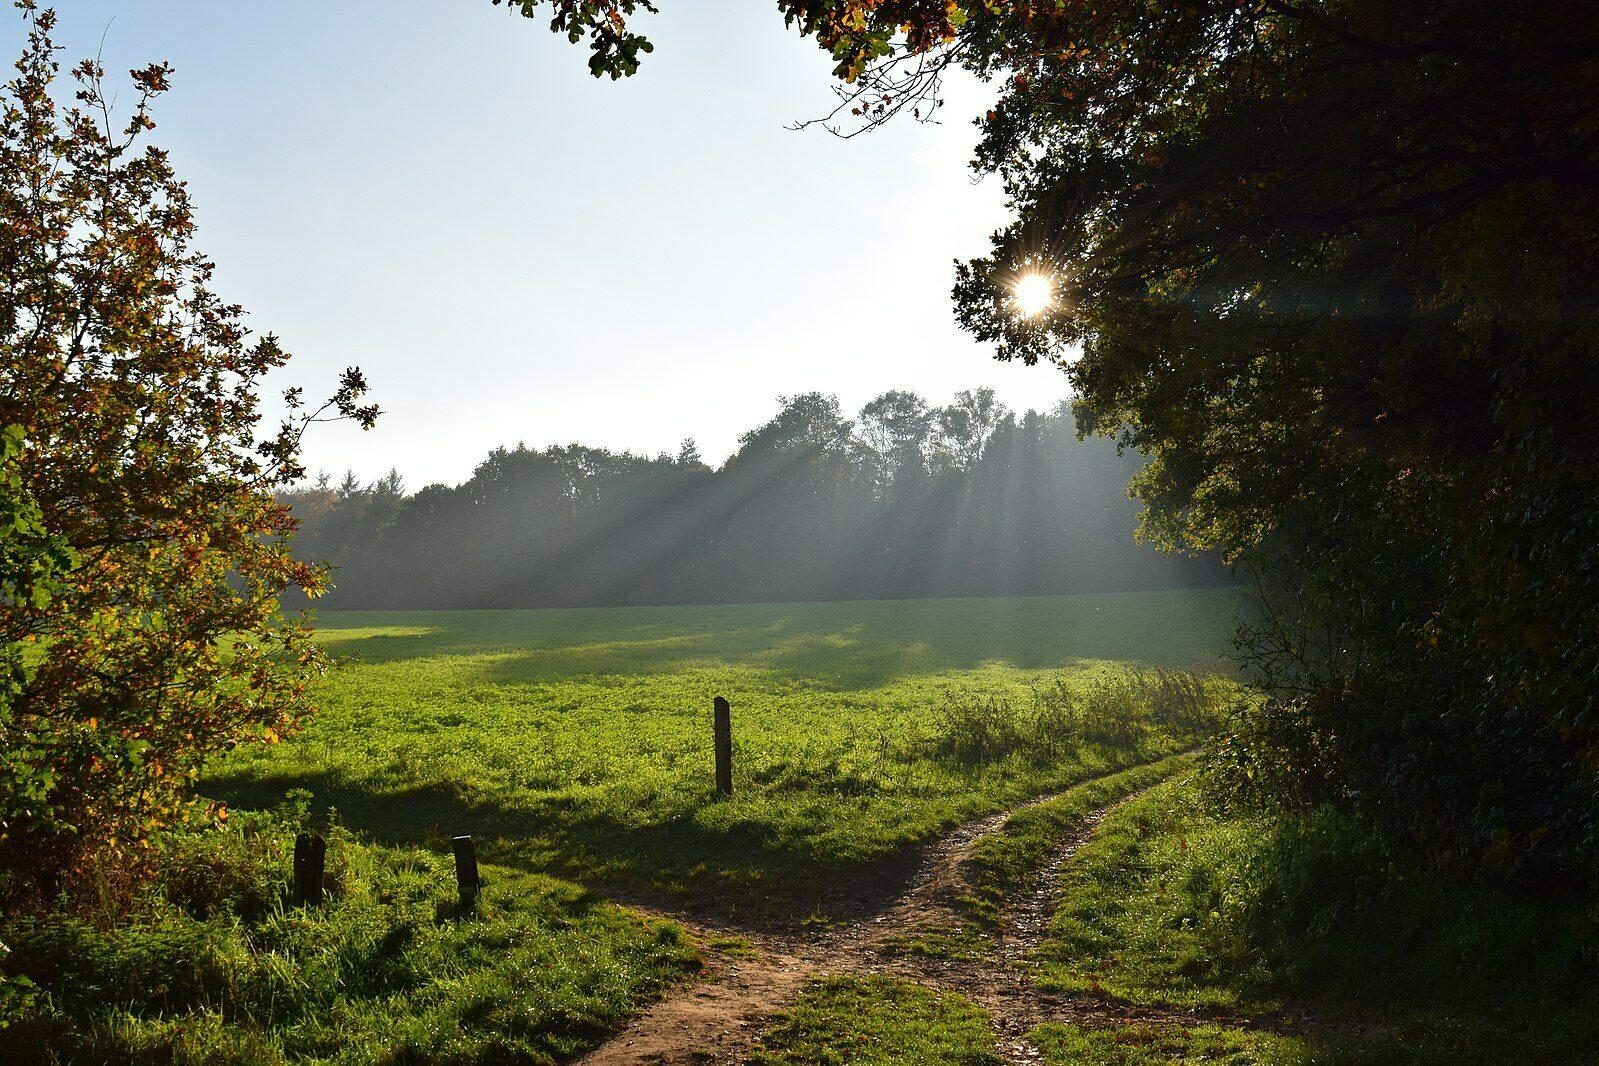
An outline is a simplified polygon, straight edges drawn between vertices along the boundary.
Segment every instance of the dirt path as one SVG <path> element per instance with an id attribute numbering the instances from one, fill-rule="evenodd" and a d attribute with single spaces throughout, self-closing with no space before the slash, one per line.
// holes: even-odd
<path id="1" fill-rule="evenodd" d="M 1091 814 L 1062 839 L 1043 870 L 1005 903 L 994 941 L 998 949 L 978 959 L 947 959 L 900 951 L 899 947 L 920 933 L 957 927 L 962 918 L 954 903 L 966 887 L 964 865 L 980 838 L 1001 828 L 1019 808 L 967 823 L 942 836 L 925 849 L 907 888 L 897 895 L 871 897 L 869 888 L 849 901 L 848 912 L 861 917 L 841 927 L 808 936 L 771 933 L 665 915 L 683 925 L 705 947 L 708 963 L 699 980 L 675 992 L 635 1018 L 624 1031 L 581 1061 L 594 1066 L 635 1063 L 722 1063 L 742 1061 L 753 1048 L 767 1020 L 793 1001 L 807 978 L 833 974 L 888 974 L 967 995 L 990 1012 L 1000 1036 L 996 1050 L 1007 1063 L 1036 1063 L 1041 1057 L 1025 1036 L 1033 1027 L 1050 1020 L 1099 1027 L 1136 1019 L 1193 1025 L 1201 1019 L 1189 1015 L 1140 1010 L 1102 997 L 1044 995 L 1033 988 L 1020 962 L 1041 943 L 1058 899 L 1059 874 L 1108 812 L 1140 794 L 1139 790 Z"/>

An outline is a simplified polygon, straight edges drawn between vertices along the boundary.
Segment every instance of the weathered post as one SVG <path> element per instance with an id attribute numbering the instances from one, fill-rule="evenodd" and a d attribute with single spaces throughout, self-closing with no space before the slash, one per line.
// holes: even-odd
<path id="1" fill-rule="evenodd" d="M 730 796 L 733 790 L 732 781 L 732 746 L 731 739 L 730 706 L 725 698 L 718 696 L 714 700 L 714 740 L 716 793 L 722 796 Z"/>
<path id="2" fill-rule="evenodd" d="M 316 906 L 322 902 L 325 865 L 326 843 L 318 834 L 301 832 L 296 836 L 293 864 L 293 899 L 296 904 Z"/>
<path id="3" fill-rule="evenodd" d="M 475 907 L 480 885 L 475 849 L 472 839 L 468 834 L 453 837 L 452 842 L 460 905 L 465 910 L 470 910 Z"/>

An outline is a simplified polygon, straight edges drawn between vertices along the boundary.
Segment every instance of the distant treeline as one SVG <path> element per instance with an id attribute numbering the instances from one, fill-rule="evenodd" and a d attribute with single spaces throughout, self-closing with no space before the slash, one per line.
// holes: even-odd
<path id="1" fill-rule="evenodd" d="M 853 421 L 843 417 L 837 398 L 815 392 L 783 398 L 776 417 L 740 437 L 740 449 L 718 469 L 704 463 L 691 439 L 674 455 L 650 457 L 583 446 L 497 448 L 460 486 L 430 485 L 408 496 L 398 473 L 367 485 L 350 476 L 336 486 L 325 477 L 287 497 L 302 524 L 297 554 L 336 564 L 335 589 L 321 604 L 329 608 L 480 608 L 1033 594 L 1125 590 L 1226 583 L 1230 576 L 1216 560 L 1168 557 L 1134 541 L 1138 505 L 1125 494 L 1140 461 L 1103 440 L 1078 441 L 1069 410 L 1014 416 L 995 401 L 991 389 L 960 393 L 948 407 L 932 407 L 912 392 L 888 392 L 865 406 Z"/>

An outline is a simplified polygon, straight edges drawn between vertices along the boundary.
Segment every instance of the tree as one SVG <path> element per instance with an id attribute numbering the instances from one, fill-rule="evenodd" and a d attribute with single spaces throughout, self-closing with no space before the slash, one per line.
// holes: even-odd
<path id="1" fill-rule="evenodd" d="M 63 538 L 48 533 L 41 509 L 25 483 L 20 465 L 25 436 L 22 426 L 9 425 L 0 430 L 0 603 L 30 605 L 37 609 L 48 609 L 62 575 L 75 565 L 77 559 Z M 0 646 L 0 741 L 0 796 L 4 796 L 6 814 L 49 802 L 53 784 L 48 749 L 57 738 L 46 731 L 17 729 L 16 697 L 25 689 L 28 672 L 24 644 L 8 638 Z"/>
<path id="2" fill-rule="evenodd" d="M 920 57 L 955 43 L 957 33 L 972 16 L 1002 12 L 1012 5 L 963 4 L 953 0 L 778 0 L 777 6 L 789 25 L 804 35 L 813 37 L 834 57 L 836 76 L 853 82 L 879 65 Z M 588 65 L 593 76 L 616 79 L 634 74 L 639 68 L 639 54 L 654 51 L 650 41 L 629 29 L 629 20 L 641 12 L 653 14 L 659 9 L 649 0 L 492 0 L 527 19 L 549 14 L 550 29 L 577 43 L 587 39 L 591 53 Z M 913 72 L 928 75 L 939 64 L 918 64 Z"/>
<path id="3" fill-rule="evenodd" d="M 861 437 L 872 460 L 873 474 L 881 493 L 887 493 L 892 487 L 914 490 L 925 472 L 935 415 L 921 396 L 907 390 L 891 390 L 870 401 L 862 408 L 858 420 Z"/>
<path id="4" fill-rule="evenodd" d="M 1105 441 L 1079 441 L 1068 409 L 998 420 L 968 468 L 950 466 L 897 481 L 883 494 L 875 478 L 890 463 L 853 431 L 834 397 L 814 393 L 782 398 L 776 415 L 743 436 L 744 446 L 719 469 L 664 456 L 653 458 L 578 445 L 493 450 L 464 485 L 430 486 L 410 497 L 385 490 L 397 477 L 335 493 L 326 480 L 279 495 L 303 524 L 295 544 L 302 558 L 331 561 L 336 583 L 322 607 L 403 609 L 574 606 L 1106 591 L 1224 583 L 1228 577 L 1213 558 L 1173 559 L 1134 542 L 1135 508 L 1124 487 L 1140 463 Z M 982 402 L 980 394 L 960 394 L 950 410 Z"/>
<path id="5" fill-rule="evenodd" d="M 996 428 L 1008 413 L 1004 405 L 997 401 L 993 389 L 985 387 L 974 390 L 963 390 L 957 394 L 953 403 L 937 410 L 939 466 L 962 471 L 969 471 L 979 458 Z"/>
<path id="6" fill-rule="evenodd" d="M 115 128 L 98 63 L 76 66 L 76 107 L 60 108 L 50 94 L 59 69 L 50 35 L 54 17 L 23 2 L 28 38 L 15 78 L 4 86 L 0 136 L 0 259 L 7 282 L 0 297 L 0 425 L 8 426 L 1 483 L 12 527 L 4 542 L 0 628 L 9 680 L 0 720 L 0 891 L 11 899 L 45 896 L 92 876 L 103 891 L 127 882 L 143 869 L 149 834 L 186 813 L 186 790 L 207 755 L 243 742 L 275 742 L 310 710 L 309 684 L 323 666 L 302 618 L 282 614 L 278 597 L 291 588 L 320 592 L 324 574 L 290 554 L 294 522 L 272 492 L 304 474 L 297 461 L 298 443 L 310 422 L 346 416 L 370 426 L 377 409 L 358 405 L 366 385 L 351 369 L 328 404 L 308 409 L 298 389 L 284 397 L 291 414 L 275 435 L 256 439 L 259 381 L 289 358 L 271 335 L 251 339 L 238 309 L 211 290 L 212 264 L 192 247 L 194 224 L 187 190 L 160 149 L 135 145 L 154 126 L 148 105 L 168 87 L 170 68 L 157 64 L 132 73 L 137 99 L 125 128 Z"/>
<path id="7" fill-rule="evenodd" d="M 849 437 L 854 424 L 843 418 L 837 396 L 812 392 L 779 397 L 780 410 L 771 420 L 739 436 L 740 447 L 734 458 L 734 462 L 748 462 L 784 452 L 795 452 L 834 462 L 846 460 L 849 454 Z"/>

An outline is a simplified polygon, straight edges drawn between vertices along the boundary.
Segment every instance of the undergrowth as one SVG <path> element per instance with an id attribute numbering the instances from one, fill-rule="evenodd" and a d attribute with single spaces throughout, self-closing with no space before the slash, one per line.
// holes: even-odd
<path id="1" fill-rule="evenodd" d="M 475 911 L 460 910 L 450 859 L 422 850 L 365 845 L 335 822 L 323 829 L 328 840 L 327 899 L 320 907 L 296 907 L 288 902 L 289 855 L 304 812 L 290 808 L 270 813 L 236 813 L 228 829 L 171 834 L 163 840 L 159 879 L 131 919 L 110 923 L 88 914 L 14 917 L 0 924 L 0 935 L 12 950 L 4 959 L 4 1039 L 7 1062 L 268 1063 L 305 1059 L 349 1062 L 543 1063 L 567 1057 L 597 1043 L 635 1008 L 695 961 L 676 926 L 646 922 L 611 906 L 591 904 L 576 885 L 493 870 Z"/>
<path id="2" fill-rule="evenodd" d="M 1107 994 L 1131 1002 L 1310 1017 L 1317 1023 L 1299 1036 L 1318 1061 L 1475 1062 L 1584 1062 L 1599 1043 L 1599 914 L 1590 897 L 1544 898 L 1437 876 L 1349 816 L 1327 808 L 1301 816 L 1232 814 L 1210 802 L 1202 780 L 1191 776 L 1159 787 L 1111 814 L 1064 873 L 1065 896 L 1036 962 L 1040 989 Z M 1280 1045 L 1273 1054 L 1298 1054 L 1297 1045 Z"/>
<path id="3" fill-rule="evenodd" d="M 1031 685 L 1030 699 L 1020 702 L 998 694 L 952 693 L 935 709 L 931 731 L 922 743 L 928 756 L 964 767 L 1018 757 L 1041 765 L 1058 760 L 1088 745 L 1137 751 L 1151 742 L 1200 737 L 1218 724 L 1226 707 L 1236 698 L 1236 687 L 1218 678 L 1178 670 L 1133 666 L 1084 680 L 1059 673 L 1040 678 Z"/>

